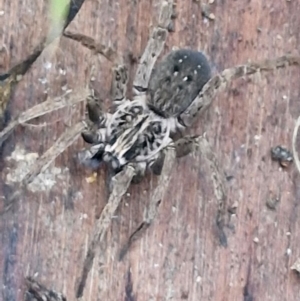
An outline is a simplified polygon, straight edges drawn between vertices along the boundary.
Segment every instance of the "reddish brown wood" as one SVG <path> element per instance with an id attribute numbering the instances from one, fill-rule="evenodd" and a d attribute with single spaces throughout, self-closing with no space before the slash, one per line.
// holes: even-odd
<path id="1" fill-rule="evenodd" d="M 141 221 L 152 190 L 159 180 L 150 175 L 138 186 L 132 186 L 119 209 L 108 233 L 105 245 L 100 246 L 84 291 L 83 300 L 206 300 L 223 301 L 248 300 L 297 301 L 300 294 L 300 280 L 290 267 L 300 255 L 299 199 L 300 201 L 299 176 L 294 166 L 284 171 L 270 159 L 270 147 L 280 144 L 290 148 L 294 123 L 299 114 L 299 68 L 294 67 L 288 69 L 236 81 L 227 91 L 219 95 L 210 109 L 189 132 L 205 132 L 222 168 L 232 179 L 226 183 L 228 188 L 228 205 L 237 204 L 236 215 L 231 215 L 230 228 L 226 228 L 228 248 L 221 247 L 215 235 L 215 220 L 217 212 L 217 203 L 207 162 L 200 154 L 179 159 L 166 196 L 159 208 L 159 215 L 143 237 L 135 243 L 123 261 L 118 261 L 118 253 L 128 237 Z M 24 300 L 24 275 L 36 275 L 40 282 L 65 294 L 69 300 L 75 300 L 76 281 L 80 275 L 90 233 L 108 197 L 105 170 L 100 170 L 96 181 L 90 184 L 85 181 L 91 172 L 78 165 L 73 157 L 84 144 L 80 139 L 54 162 L 50 169 L 47 182 L 34 186 L 34 190 L 24 194 L 17 209 L 0 217 L 0 283 L 2 300 Z M 300 36 L 299 1 L 217 1 L 209 6 L 216 19 L 209 21 L 203 18 L 199 1 L 177 0 L 175 31 L 169 35 L 165 49 L 165 54 L 174 46 L 204 49 L 216 71 L 248 61 L 274 57 L 289 52 L 299 52 Z M 12 116 L 44 100 L 46 89 L 51 96 L 62 95 L 64 87 L 73 88 L 86 85 L 92 64 L 96 69 L 96 87 L 102 98 L 108 101 L 112 63 L 100 56 L 96 57 L 76 42 L 61 37 L 57 51 L 53 53 L 44 51 L 18 85 L 11 101 L 10 110 Z M 130 68 L 131 79 L 137 66 L 130 64 L 130 57 L 138 57 L 145 47 L 151 27 L 155 25 L 160 1 L 135 0 L 113 1 L 98 0 L 85 2 L 68 29 L 93 37 L 100 42 L 114 46 L 118 54 Z M 28 56 L 46 34 L 47 1 L 15 1 L 3 0 L 0 7 L 5 12 L 0 17 L 0 30 L 4 47 L 8 50 L 8 56 L 0 59 L 2 72 Z M 2 153 L 2 200 L 10 194 L 10 189 L 6 186 L 8 173 L 19 164 L 14 158 L 23 151 L 27 161 L 37 153 L 42 154 L 64 130 L 79 120 L 85 110 L 82 105 L 75 108 L 69 108 L 34 121 L 35 126 L 47 122 L 47 126 L 19 127 L 6 143 Z M 275 211 L 268 209 L 265 202 L 276 197 L 280 200 Z"/>

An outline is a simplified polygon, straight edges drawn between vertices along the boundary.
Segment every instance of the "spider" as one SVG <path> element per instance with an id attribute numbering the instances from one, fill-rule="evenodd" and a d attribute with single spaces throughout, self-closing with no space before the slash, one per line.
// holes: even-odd
<path id="1" fill-rule="evenodd" d="M 80 153 L 79 157 L 82 162 L 96 166 L 103 161 L 109 164 L 116 174 L 112 179 L 112 190 L 108 202 L 96 224 L 88 249 L 81 278 L 77 292 L 77 296 L 82 295 L 85 280 L 98 244 L 103 238 L 110 224 L 111 218 L 132 180 L 137 181 L 142 177 L 148 167 L 163 178 L 162 183 L 154 190 L 150 203 L 155 204 L 161 200 L 170 175 L 172 165 L 175 159 L 174 148 L 178 157 L 186 154 L 193 149 L 194 141 L 199 142 L 196 137 L 185 137 L 173 142 L 172 134 L 181 131 L 190 126 L 211 103 L 215 94 L 225 87 L 233 79 L 258 72 L 272 70 L 300 63 L 300 58 L 288 55 L 272 60 L 267 60 L 260 63 L 251 63 L 228 69 L 214 76 L 211 75 L 210 64 L 204 55 L 200 52 L 187 49 L 182 49 L 169 53 L 153 70 L 153 67 L 163 48 L 173 10 L 171 1 L 162 3 L 161 15 L 157 26 L 153 31 L 139 65 L 133 85 L 135 96 L 132 102 L 125 98 L 128 78 L 126 66 L 117 66 L 114 70 L 114 80 L 112 84 L 112 98 L 116 108 L 113 114 L 103 112 L 98 102 L 92 94 L 88 98 L 87 110 L 89 118 L 93 124 L 90 129 L 81 123 L 66 132 L 37 162 L 24 179 L 21 187 L 25 187 L 37 175 L 47 167 L 55 158 L 60 153 L 75 140 L 80 133 L 85 141 L 92 144 L 91 148 Z M 25 112 L 19 117 L 17 122 L 11 124 L 0 133 L 0 140 L 10 132 L 14 126 L 45 113 L 73 103 L 68 100 L 45 110 L 45 102 L 42 107 L 37 106 Z M 142 225 L 145 229 L 156 215 L 152 211 Z M 86 92 L 76 98 L 77 103 L 85 98 Z"/>
<path id="2" fill-rule="evenodd" d="M 80 160 L 85 163 L 97 167 L 101 161 L 108 162 L 115 172 L 119 172 L 128 162 L 134 162 L 137 175 L 133 181 L 138 182 L 144 174 L 147 167 L 152 167 L 153 173 L 160 175 L 164 158 L 159 158 L 162 150 L 173 142 L 170 135 L 178 129 L 183 129 L 185 126 L 181 120 L 181 115 L 193 101 L 210 78 L 211 72 L 208 61 L 203 53 L 187 49 L 181 49 L 169 53 L 157 66 L 153 71 L 150 78 L 148 88 L 134 85 L 134 90 L 137 95 L 132 101 L 126 99 L 125 95 L 128 76 L 126 67 L 120 66 L 114 69 L 114 80 L 112 86 L 113 100 L 117 107 L 116 111 L 112 114 L 103 112 L 95 98 L 90 97 L 87 106 L 89 119 L 97 125 L 96 131 L 92 129 L 83 132 L 82 136 L 85 141 L 94 145 L 90 149 L 79 154 Z M 178 154 L 184 140 L 180 139 L 176 144 Z"/>
<path id="3" fill-rule="evenodd" d="M 168 54 L 154 67 L 156 59 L 162 50 L 167 31 L 164 27 L 155 28 L 143 54 L 133 84 L 133 92 L 135 96 L 132 101 L 125 98 L 128 78 L 126 67 L 122 65 L 115 67 L 112 85 L 112 98 L 115 109 L 112 114 L 104 112 L 100 104 L 92 94 L 89 98 L 87 105 L 88 117 L 92 123 L 82 133 L 83 140 L 93 146 L 79 153 L 80 162 L 96 168 L 104 161 L 116 172 L 113 178 L 110 198 L 95 227 L 85 260 L 82 275 L 79 281 L 76 297 L 82 296 L 87 275 L 91 267 L 98 243 L 103 239 L 110 222 L 110 218 L 117 208 L 121 199 L 131 182 L 139 182 L 148 167 L 156 174 L 162 176 L 161 183 L 154 191 L 151 198 L 147 216 L 132 234 L 120 253 L 121 260 L 131 245 L 150 224 L 156 215 L 157 206 L 163 197 L 165 189 L 163 187 L 167 186 L 175 159 L 174 148 L 177 157 L 183 156 L 194 150 L 196 144 L 200 145 L 200 151 L 204 152 L 207 157 L 212 157 L 212 152 L 208 148 L 203 137 L 196 137 L 186 136 L 176 141 L 172 140 L 173 134 L 190 126 L 211 103 L 215 95 L 227 86 L 233 79 L 263 71 L 269 71 L 300 63 L 300 58 L 288 55 L 271 60 L 266 60 L 259 63 L 251 63 L 227 69 L 220 73 L 212 76 L 209 62 L 202 52 L 185 49 L 174 50 Z M 226 236 L 223 231 L 226 194 L 223 187 L 222 195 L 219 200 L 219 208 L 216 223 L 220 231 L 219 235 L 220 243 L 226 246 Z M 217 179 L 222 187 L 222 179 Z M 171 15 L 169 10 L 169 14 L 163 13 L 162 16 Z M 171 8 L 165 5 L 166 10 Z M 168 24 L 167 19 L 163 23 Z M 217 161 L 213 157 L 211 161 Z"/>

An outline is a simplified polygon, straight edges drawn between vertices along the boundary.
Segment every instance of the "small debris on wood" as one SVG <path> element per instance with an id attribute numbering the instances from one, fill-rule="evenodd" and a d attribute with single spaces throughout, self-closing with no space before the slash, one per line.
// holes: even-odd
<path id="1" fill-rule="evenodd" d="M 281 146 L 276 146 L 271 149 L 271 156 L 272 160 L 277 161 L 278 161 L 281 166 L 285 168 L 287 168 L 293 161 L 293 156 L 291 152 L 285 148 Z"/>
<path id="2" fill-rule="evenodd" d="M 97 177 L 97 172 L 94 172 L 92 175 L 86 178 L 86 182 L 89 184 L 94 183 L 96 181 Z"/>
<path id="3" fill-rule="evenodd" d="M 293 265 L 292 265 L 291 269 L 296 271 L 296 272 L 300 274 L 300 259 L 299 257 Z"/>
<path id="4" fill-rule="evenodd" d="M 256 236 L 253 240 L 254 243 L 258 244 L 259 242 L 259 238 L 257 237 Z"/>
<path id="5" fill-rule="evenodd" d="M 236 201 L 228 208 L 228 212 L 231 214 L 236 214 L 236 211 L 238 206 L 238 202 Z"/>
<path id="6" fill-rule="evenodd" d="M 276 210 L 276 208 L 279 202 L 279 198 L 277 197 L 271 197 L 267 199 L 266 204 L 267 208 L 271 210 Z"/>

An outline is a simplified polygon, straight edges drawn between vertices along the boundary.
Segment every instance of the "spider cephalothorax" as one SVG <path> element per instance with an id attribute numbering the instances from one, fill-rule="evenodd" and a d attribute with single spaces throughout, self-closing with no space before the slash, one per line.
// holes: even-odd
<path id="1" fill-rule="evenodd" d="M 143 170 L 154 163 L 163 149 L 172 142 L 170 134 L 183 127 L 180 121 L 180 116 L 193 101 L 210 78 L 211 74 L 209 64 L 205 56 L 200 52 L 184 49 L 170 52 L 156 67 L 151 74 L 148 89 L 145 89 L 131 101 L 125 98 L 127 79 L 125 68 L 115 68 L 115 78 L 120 80 L 112 88 L 117 109 L 112 115 L 104 113 L 93 98 L 87 105 L 90 119 L 98 125 L 94 134 L 90 131 L 82 133 L 85 141 L 94 144 L 87 152 L 81 153 L 81 159 L 99 162 L 108 162 L 115 171 L 121 170 L 123 166 L 130 162 L 137 162 Z"/>

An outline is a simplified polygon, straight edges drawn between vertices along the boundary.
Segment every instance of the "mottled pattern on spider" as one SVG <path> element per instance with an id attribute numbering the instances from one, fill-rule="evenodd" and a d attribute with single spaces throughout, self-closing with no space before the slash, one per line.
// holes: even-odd
<path id="1" fill-rule="evenodd" d="M 160 174 L 163 162 L 163 154 L 162 150 L 172 142 L 170 135 L 186 126 L 181 119 L 181 115 L 190 105 L 211 77 L 211 71 L 208 61 L 203 53 L 187 49 L 180 49 L 169 53 L 152 71 L 148 87 L 133 86 L 135 95 L 132 102 L 125 97 L 128 79 L 127 70 L 123 65 L 114 69 L 114 76 L 112 86 L 112 96 L 116 109 L 113 114 L 105 113 L 102 109 L 100 103 L 91 95 L 87 104 L 88 118 L 96 125 L 82 133 L 83 140 L 92 144 L 91 148 L 79 154 L 81 161 L 96 168 L 103 161 L 108 163 L 118 173 L 124 166 L 130 162 L 136 163 L 138 178 L 143 175 L 147 167 L 152 167 L 153 173 Z M 182 146 L 180 139 L 174 146 Z"/>

